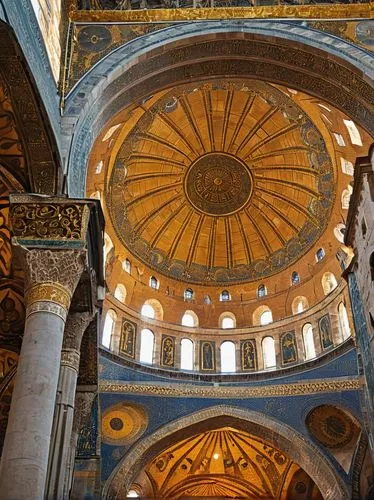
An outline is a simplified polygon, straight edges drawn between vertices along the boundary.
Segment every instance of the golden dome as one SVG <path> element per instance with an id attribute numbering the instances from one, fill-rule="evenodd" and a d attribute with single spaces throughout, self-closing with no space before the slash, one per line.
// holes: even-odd
<path id="1" fill-rule="evenodd" d="M 273 86 L 257 81 L 229 80 L 214 80 L 175 87 L 171 91 L 158 93 L 130 111 L 129 125 L 121 136 L 121 143 L 107 185 L 106 201 L 117 236 L 129 251 L 150 267 L 167 276 L 188 282 L 213 285 L 246 282 L 274 274 L 292 264 L 314 244 L 323 231 L 328 220 L 333 200 L 333 168 L 321 134 L 303 110 L 284 93 Z"/>

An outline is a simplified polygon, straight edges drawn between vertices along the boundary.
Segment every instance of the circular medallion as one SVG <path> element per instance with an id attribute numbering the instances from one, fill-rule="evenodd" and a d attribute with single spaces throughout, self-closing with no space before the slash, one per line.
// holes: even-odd
<path id="1" fill-rule="evenodd" d="M 330 448 L 340 448 L 348 444 L 352 439 L 354 432 L 353 422 L 343 411 L 335 407 L 327 405 L 322 405 L 312 410 L 308 415 L 306 420 L 307 426 L 314 437 L 323 445 Z"/>
<path id="2" fill-rule="evenodd" d="M 137 404 L 124 402 L 110 407 L 103 412 L 102 419 L 102 435 L 104 442 L 114 445 L 124 445 L 132 442 L 144 432 L 148 424 L 148 417 L 143 407 Z"/>
<path id="3" fill-rule="evenodd" d="M 243 208 L 248 202 L 252 193 L 253 184 L 251 174 L 243 162 L 237 158 L 229 154 L 212 152 L 204 155 L 200 157 L 192 164 L 187 173 L 184 180 L 184 187 L 186 195 L 193 207 L 207 215 L 216 216 L 223 216 L 231 214 Z"/>

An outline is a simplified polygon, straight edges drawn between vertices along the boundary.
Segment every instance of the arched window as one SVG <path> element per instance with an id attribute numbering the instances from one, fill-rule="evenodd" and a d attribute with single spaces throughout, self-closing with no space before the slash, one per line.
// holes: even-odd
<path id="1" fill-rule="evenodd" d="M 123 262 L 122 266 L 124 271 L 128 273 L 129 274 L 131 274 L 131 263 L 129 259 L 127 257 Z"/>
<path id="2" fill-rule="evenodd" d="M 114 297 L 118 300 L 123 303 L 125 303 L 125 301 L 127 293 L 125 286 L 122 284 L 117 284 L 117 285 L 114 292 Z"/>
<path id="3" fill-rule="evenodd" d="M 154 319 L 155 317 L 155 311 L 151 304 L 147 303 L 144 303 L 141 310 L 141 315 L 145 316 L 151 319 Z"/>
<path id="4" fill-rule="evenodd" d="M 156 277 L 152 276 L 150 278 L 149 285 L 151 288 L 157 290 L 159 287 L 159 282 Z"/>
<path id="5" fill-rule="evenodd" d="M 107 233 L 104 233 L 104 262 L 106 262 L 107 257 L 109 253 L 113 247 L 113 243 L 111 239 Z"/>
<path id="6" fill-rule="evenodd" d="M 126 496 L 126 498 L 139 498 L 139 496 L 138 492 L 132 489 L 130 490 L 129 490 Z"/>
<path id="7" fill-rule="evenodd" d="M 295 297 L 292 303 L 292 313 L 295 314 L 299 314 L 306 310 L 309 306 L 308 301 L 305 296 L 298 296 L 300 297 Z"/>
<path id="8" fill-rule="evenodd" d="M 141 315 L 145 316 L 149 318 L 159 320 L 163 320 L 163 308 L 160 302 L 156 299 L 149 299 L 144 302 L 144 303 L 141 309 Z"/>
<path id="9" fill-rule="evenodd" d="M 205 295 L 207 296 L 204 296 L 204 304 L 209 305 L 211 304 L 211 297 L 209 295 Z"/>
<path id="10" fill-rule="evenodd" d="M 292 273 L 291 280 L 292 285 L 295 285 L 299 283 L 300 282 L 300 278 L 299 274 L 295 271 Z"/>
<path id="11" fill-rule="evenodd" d="M 184 314 L 181 322 L 182 326 L 191 327 L 197 327 L 198 325 L 198 317 L 194 311 L 188 310 L 184 312 Z"/>
<path id="12" fill-rule="evenodd" d="M 343 190 L 341 198 L 342 209 L 348 209 L 349 207 L 350 200 L 353 190 L 352 186 L 350 185 L 348 185 L 346 189 Z"/>
<path id="13" fill-rule="evenodd" d="M 344 237 L 346 229 L 346 228 L 345 224 L 341 223 L 338 223 L 336 227 L 334 229 L 334 234 L 338 241 L 342 243 L 344 243 Z"/>
<path id="14" fill-rule="evenodd" d="M 236 361 L 235 344 L 230 341 L 226 341 L 221 344 L 220 350 L 221 358 L 221 372 L 227 373 L 236 371 Z"/>
<path id="15" fill-rule="evenodd" d="M 226 290 L 225 290 L 221 292 L 220 297 L 220 301 L 229 301 L 231 300 L 231 296 L 229 292 Z"/>
<path id="16" fill-rule="evenodd" d="M 261 284 L 258 288 L 257 293 L 257 297 L 260 298 L 265 297 L 267 294 L 267 289 L 265 285 L 263 284 Z"/>
<path id="17" fill-rule="evenodd" d="M 305 359 L 307 360 L 315 358 L 316 356 L 314 340 L 312 325 L 309 323 L 304 325 L 302 332 L 304 345 L 305 355 Z"/>
<path id="18" fill-rule="evenodd" d="M 111 345 L 111 340 L 117 316 L 114 310 L 110 309 L 109 309 L 106 314 L 104 324 L 102 336 L 102 340 L 101 342 L 103 346 L 109 349 Z"/>
<path id="19" fill-rule="evenodd" d="M 194 346 L 193 342 L 189 339 L 185 338 L 181 340 L 181 369 L 184 370 L 193 370 L 194 368 Z"/>
<path id="20" fill-rule="evenodd" d="M 184 299 L 185 301 L 189 301 L 193 299 L 193 290 L 191 288 L 187 288 L 186 290 L 185 288 L 184 295 Z"/>
<path id="21" fill-rule="evenodd" d="M 327 295 L 333 291 L 337 286 L 337 281 L 333 273 L 329 272 L 325 272 L 322 278 L 322 285 L 325 295 Z"/>
<path id="22" fill-rule="evenodd" d="M 316 258 L 317 262 L 320 262 L 325 256 L 325 252 L 323 248 L 322 247 L 318 249 L 316 253 Z"/>
<path id="23" fill-rule="evenodd" d="M 343 340 L 345 340 L 351 336 L 351 332 L 350 328 L 349 321 L 345 305 L 341 302 L 338 307 L 339 323 L 341 333 Z"/>
<path id="24" fill-rule="evenodd" d="M 269 324 L 273 321 L 272 314 L 272 313 L 270 309 L 263 311 L 260 317 L 260 325 L 265 325 Z"/>
<path id="25" fill-rule="evenodd" d="M 228 329 L 235 328 L 236 326 L 236 318 L 234 314 L 230 312 L 224 312 L 220 315 L 219 320 L 219 324 L 220 328 L 224 329 Z"/>
<path id="26" fill-rule="evenodd" d="M 148 329 L 143 329 L 141 333 L 140 352 L 139 360 L 141 363 L 152 364 L 153 362 L 154 339 L 154 335 L 152 331 Z"/>
<path id="27" fill-rule="evenodd" d="M 275 348 L 274 339 L 271 337 L 264 337 L 262 341 L 262 351 L 263 357 L 264 369 L 267 369 L 272 368 L 276 366 L 276 361 Z"/>

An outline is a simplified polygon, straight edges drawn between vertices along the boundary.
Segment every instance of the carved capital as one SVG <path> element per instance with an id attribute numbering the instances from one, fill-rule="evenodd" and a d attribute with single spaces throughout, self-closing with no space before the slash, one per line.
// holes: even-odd
<path id="1" fill-rule="evenodd" d="M 75 313 L 69 313 L 67 319 L 65 328 L 63 345 L 63 349 L 74 349 L 80 352 L 81 343 L 83 335 L 94 315 L 88 312 L 81 313 L 77 312 Z"/>
<path id="2" fill-rule="evenodd" d="M 66 312 L 69 308 L 71 299 L 85 265 L 86 250 L 82 249 L 72 250 L 26 249 L 22 247 L 16 246 L 15 250 L 18 258 L 20 258 L 25 272 L 25 298 L 28 311 L 32 305 L 38 302 L 50 302 L 55 303 L 62 307 Z"/>
<path id="3" fill-rule="evenodd" d="M 69 367 L 73 369 L 78 373 L 80 360 L 80 352 L 75 349 L 67 349 L 63 348 L 61 354 L 61 366 L 65 366 Z"/>

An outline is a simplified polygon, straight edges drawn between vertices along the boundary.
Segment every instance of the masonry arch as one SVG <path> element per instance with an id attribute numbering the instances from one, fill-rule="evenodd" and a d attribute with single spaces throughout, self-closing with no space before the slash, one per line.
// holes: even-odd
<path id="1" fill-rule="evenodd" d="M 193 413 L 170 422 L 139 441 L 116 467 L 107 481 L 103 493 L 103 498 L 124 498 L 133 481 L 142 468 L 168 446 L 196 433 L 197 425 L 200 432 L 223 427 L 228 425 L 244 431 L 250 426 L 252 434 L 259 437 L 272 435 L 272 444 L 286 454 L 301 467 L 306 470 L 319 489 L 323 497 L 327 500 L 338 498 L 343 500 L 349 498 L 348 492 L 342 481 L 336 474 L 331 464 L 320 451 L 317 447 L 287 425 L 270 417 L 264 418 L 263 414 L 258 412 L 226 405 L 219 405 Z"/>
<path id="2" fill-rule="evenodd" d="M 154 92 L 189 80 L 225 76 L 252 78 L 290 86 L 320 98 L 342 110 L 370 133 L 374 132 L 373 81 L 374 73 L 366 52 L 328 34 L 286 22 L 256 21 L 247 21 L 239 26 L 236 21 L 226 20 L 180 25 L 138 38 L 114 50 L 99 62 L 71 91 L 66 101 L 63 127 L 66 122 L 67 131 L 63 141 L 63 149 L 68 160 L 69 178 L 69 195 L 74 196 L 84 196 L 85 169 L 80 167 L 86 163 L 93 141 L 111 117 L 130 103 L 142 100 Z M 76 125 L 72 144 L 69 136 L 72 124 Z"/>

